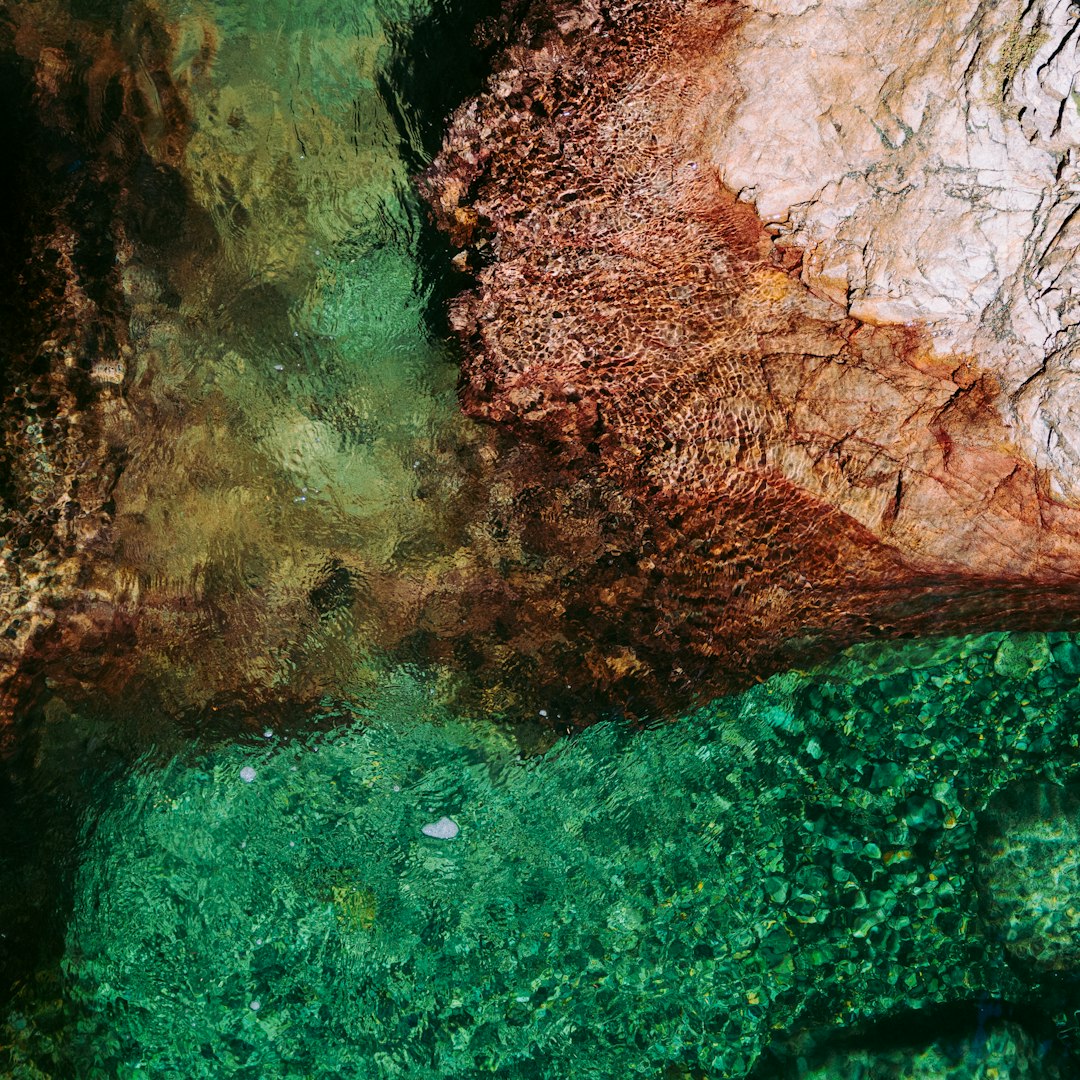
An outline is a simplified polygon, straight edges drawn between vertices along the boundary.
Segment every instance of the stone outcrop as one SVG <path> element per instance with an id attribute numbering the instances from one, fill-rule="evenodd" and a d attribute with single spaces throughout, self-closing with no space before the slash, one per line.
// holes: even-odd
<path id="1" fill-rule="evenodd" d="M 732 45 L 733 106 L 702 118 L 706 155 L 725 184 L 752 203 L 780 247 L 803 252 L 802 281 L 812 290 L 869 324 L 925 326 L 936 354 L 971 353 L 1001 380 L 1003 412 L 1031 461 L 1045 468 L 1051 489 L 1075 498 L 1080 477 L 1076 427 L 1080 284 L 1076 255 L 1080 239 L 1080 159 L 1080 31 L 1076 6 L 1063 1 L 987 4 L 966 0 L 935 5 L 856 2 L 811 4 L 798 0 L 765 0 L 748 4 Z"/>
<path id="2" fill-rule="evenodd" d="M 883 12 L 876 4 L 763 5 L 617 2 L 535 6 L 485 93 L 458 112 L 426 186 L 437 219 L 476 281 L 455 304 L 452 319 L 466 349 L 462 394 L 466 410 L 570 461 L 596 492 L 614 491 L 656 542 L 620 551 L 623 571 L 599 640 L 621 638 L 623 673 L 649 667 L 656 682 L 719 686 L 857 637 L 1058 621 L 1075 617 L 1080 519 L 1064 457 L 1052 457 L 1026 403 L 1041 395 L 1060 413 L 1070 406 L 1047 341 L 1024 330 L 1027 309 L 1010 292 L 1041 273 L 1058 279 L 1055 357 L 1067 343 L 1069 173 L 1067 71 L 1073 26 L 1053 4 L 1014 13 L 973 4 Z M 586 597 L 595 571 L 579 569 L 574 585 Z"/>

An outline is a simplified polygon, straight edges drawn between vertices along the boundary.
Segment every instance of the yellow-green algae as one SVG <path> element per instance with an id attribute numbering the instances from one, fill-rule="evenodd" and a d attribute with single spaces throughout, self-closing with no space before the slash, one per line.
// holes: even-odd
<path id="1" fill-rule="evenodd" d="M 825 1033 L 897 1010 L 989 996 L 1038 1001 L 1047 991 L 1034 974 L 1009 967 L 1002 944 L 980 920 L 974 868 L 978 815 L 992 794 L 1020 778 L 1068 781 L 1080 762 L 1080 642 L 1065 634 L 987 635 L 973 638 L 860 647 L 818 672 L 785 674 L 673 723 L 635 732 L 608 722 L 524 759 L 486 719 L 469 722 L 440 708 L 422 677 L 400 672 L 366 703 L 326 705 L 330 733 L 220 747 L 137 769 L 88 827 L 65 959 L 63 1021 L 50 1035 L 31 1008 L 8 1017 L 7 1038 L 22 1075 L 64 1077 L 590 1077 L 683 1075 L 745 1077 L 771 1041 L 805 1028 Z M 446 815 L 460 827 L 455 839 L 429 838 L 421 829 Z M 1064 1027 L 1080 1002 L 1058 987 L 1053 1008 Z"/>

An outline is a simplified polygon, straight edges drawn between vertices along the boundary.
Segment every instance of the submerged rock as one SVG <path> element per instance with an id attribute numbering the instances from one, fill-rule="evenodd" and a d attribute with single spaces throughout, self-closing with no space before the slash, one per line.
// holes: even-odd
<path id="1" fill-rule="evenodd" d="M 0 231 L 4 255 L 0 276 L 0 337 L 4 351 L 0 374 L 0 733 L 41 675 L 48 656 L 65 650 L 64 633 L 83 642 L 82 655 L 66 657 L 68 671 L 96 667 L 89 657 L 116 628 L 107 598 L 87 584 L 88 566 L 108 546 L 114 488 L 121 471 L 131 416 L 123 397 L 132 355 L 128 284 L 143 255 L 158 251 L 167 234 L 181 250 L 190 239 L 178 166 L 189 130 L 181 74 L 172 69 L 172 44 L 158 12 L 133 4 L 118 5 L 113 18 L 98 19 L 49 0 L 8 5 L 0 32 L 0 78 L 6 103 L 3 140 L 17 150 L 2 176 L 7 210 Z M 191 58 L 205 57 L 201 40 Z"/>
<path id="2" fill-rule="evenodd" d="M 449 817 L 443 816 L 436 821 L 425 824 L 421 828 L 421 832 L 426 836 L 437 839 L 454 839 L 459 833 L 459 826 Z"/>
<path id="3" fill-rule="evenodd" d="M 1041 973 L 1080 973 L 1080 787 L 1030 779 L 1016 783 L 996 794 L 979 817 L 977 859 L 982 919 L 991 938 L 1000 942 L 1010 959 L 1025 969 Z"/>
<path id="4" fill-rule="evenodd" d="M 428 329 L 416 198 L 408 187 L 402 101 L 384 80 L 410 30 L 431 11 L 425 0 L 350 5 L 350 18 L 281 6 L 277 16 L 251 10 L 192 14 L 184 4 L 120 4 L 111 13 L 49 0 L 14 4 L 0 29 L 0 77 L 11 106 L 4 128 L 21 151 L 4 177 L 14 210 L 0 227 L 6 250 L 0 321 L 5 353 L 0 393 L 0 743 L 53 689 L 74 703 L 107 699 L 201 726 L 253 726 L 253 705 L 280 710 L 371 678 L 365 665 L 374 651 L 400 644 L 431 564 L 459 548 L 473 452 L 453 395 L 454 368 Z"/>
<path id="5" fill-rule="evenodd" d="M 124 1076 L 132 1059 L 161 1075 L 211 1080 L 256 1069 L 263 1076 L 366 1077 L 384 1060 L 386 1076 L 430 1079 L 492 1075 L 520 1080 L 667 1075 L 780 1080 L 770 1063 L 796 1060 L 878 1020 L 892 1040 L 924 1049 L 905 1060 L 948 1062 L 946 1031 L 960 1055 L 992 1064 L 1015 1044 L 1018 1065 L 1038 1049 L 1017 1031 L 996 1042 L 990 1005 L 1004 1000 L 1046 1015 L 1048 1030 L 1070 1031 L 1080 1000 L 1075 983 L 1051 993 L 1038 971 L 1008 962 L 998 940 L 979 931 L 974 812 L 1002 788 L 1055 767 L 1074 780 L 1080 763 L 1074 741 L 1080 686 L 1065 670 L 997 674 L 1001 634 L 972 639 L 862 647 L 825 669 L 783 675 L 672 723 L 634 732 L 625 725 L 597 724 L 527 761 L 487 718 L 466 722 L 432 700 L 426 680 L 401 671 L 362 707 L 342 701 L 328 708 L 335 729 L 303 738 L 187 749 L 177 760 L 131 771 L 103 805 L 81 855 L 64 965 L 64 993 L 26 991 L 0 1032 L 0 1044 L 27 1062 L 52 1060 L 54 1077 Z M 924 1039 L 911 1014 L 936 1015 L 959 1001 L 983 1005 Z M 424 837 L 441 807 L 451 807 L 465 843 Z M 947 809 L 944 817 L 911 814 L 932 801 Z M 245 766 L 258 770 L 255 784 L 236 780 Z"/>

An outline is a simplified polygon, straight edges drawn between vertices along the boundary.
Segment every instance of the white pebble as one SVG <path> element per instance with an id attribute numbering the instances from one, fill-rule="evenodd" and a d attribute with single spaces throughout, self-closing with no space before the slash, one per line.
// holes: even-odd
<path id="1" fill-rule="evenodd" d="M 258 1011 L 261 1007 L 261 1003 L 258 999 L 251 1001 L 249 1006 L 252 1011 Z"/>
<path id="2" fill-rule="evenodd" d="M 444 815 L 438 821 L 429 823 L 422 826 L 421 831 L 426 836 L 439 839 L 453 839 L 459 834 L 459 827 L 454 821 Z"/>
<path id="3" fill-rule="evenodd" d="M 253 782 L 256 777 L 256 770 L 250 766 L 245 766 L 240 771 L 240 777 L 244 782 L 249 783 Z"/>

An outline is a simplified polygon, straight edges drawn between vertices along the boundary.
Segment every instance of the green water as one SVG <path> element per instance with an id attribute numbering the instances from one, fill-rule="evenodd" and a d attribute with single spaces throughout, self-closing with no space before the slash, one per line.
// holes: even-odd
<path id="1" fill-rule="evenodd" d="M 460 546 L 470 431 L 456 407 L 456 357 L 435 330 L 431 238 L 411 177 L 424 151 L 421 120 L 389 74 L 408 70 L 405 49 L 415 26 L 432 35 L 449 20 L 446 4 L 400 3 L 166 5 L 162 18 L 177 40 L 173 77 L 190 88 L 191 133 L 182 159 L 194 216 L 212 233 L 216 249 L 170 271 L 180 311 L 166 307 L 148 270 L 128 270 L 134 360 L 126 395 L 133 417 L 123 432 L 128 459 L 114 493 L 113 556 L 97 568 L 100 587 L 132 608 L 140 637 L 131 650 L 138 678 L 172 714 L 200 711 L 232 698 L 309 698 L 370 684 L 374 658 L 398 633 L 427 584 Z M 212 58 L 197 74 L 189 70 L 206 51 Z M 312 613 L 311 595 L 325 600 Z"/>
<path id="2" fill-rule="evenodd" d="M 637 732 L 602 724 L 530 758 L 485 723 L 446 715 L 421 679 L 391 676 L 368 705 L 332 709 L 334 731 L 295 739 L 268 730 L 256 741 L 182 755 L 164 766 L 148 761 L 115 791 L 100 819 L 90 824 L 63 965 L 67 998 L 61 1015 L 12 1013 L 7 1034 L 26 1063 L 41 1053 L 44 1020 L 55 1070 L 17 1074 L 92 1077 L 743 1076 L 776 1036 L 808 1028 L 821 1032 L 904 1008 L 989 995 L 1036 1001 L 1048 992 L 1038 978 L 1009 968 L 1000 942 L 980 924 L 973 872 L 977 815 L 992 793 L 1022 778 L 1077 776 L 1080 645 L 1064 635 L 992 636 L 856 650 L 823 672 L 785 675 L 674 723 Z M 428 837 L 422 828 L 447 817 L 459 828 L 453 838 Z M 1064 1025 L 1080 999 L 1066 994 L 1055 1004 Z"/>
<path id="3" fill-rule="evenodd" d="M 62 960 L 23 981 L 3 1021 L 1 1060 L 11 1077 L 93 1080 L 121 1078 L 769 1077 L 842 1028 L 950 1002 L 1006 999 L 1039 1008 L 1063 1037 L 1076 1031 L 1080 994 L 1058 975 L 1008 962 L 1007 935 L 979 906 L 980 818 L 992 796 L 1019 782 L 1072 783 L 1080 761 L 1080 643 L 1065 634 L 1007 635 L 857 648 L 822 670 L 781 675 L 751 691 L 639 731 L 609 722 L 557 742 L 449 709 L 438 672 L 379 659 L 380 626 L 364 623 L 364 603 L 332 605 L 316 623 L 294 618 L 295 603 L 342 569 L 357 596 L 377 596 L 387 580 L 417 584 L 453 562 L 467 525 L 447 521 L 469 478 L 453 464 L 475 436 L 456 412 L 453 352 L 435 334 L 422 214 L 408 175 L 429 149 L 431 121 L 387 94 L 387 73 L 407 55 L 410 29 L 433 12 L 429 3 L 276 3 L 168 8 L 181 71 L 211 25 L 218 42 L 212 77 L 194 99 L 195 132 L 186 153 L 195 193 L 222 240 L 216 275 L 187 282 L 182 319 L 166 320 L 133 292 L 142 352 L 133 397 L 182 403 L 173 426 L 143 433 L 116 495 L 119 571 L 135 596 L 236 601 L 234 642 L 209 619 L 192 623 L 188 650 L 148 656 L 144 667 L 181 706 L 213 700 L 236 649 L 265 684 L 322 692 L 324 704 L 297 728 L 249 708 L 250 736 L 178 746 L 171 716 L 138 715 L 140 761 L 99 785 L 85 810 Z M 130 718 L 81 715 L 54 701 L 55 731 L 101 732 Z M 959 1075 L 975 1075 L 987 1045 L 975 1038 L 960 1055 Z M 847 1075 L 852 1061 L 821 1065 L 817 1074 Z"/>

